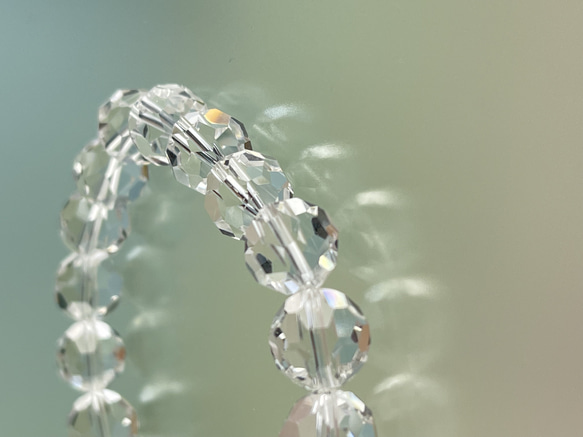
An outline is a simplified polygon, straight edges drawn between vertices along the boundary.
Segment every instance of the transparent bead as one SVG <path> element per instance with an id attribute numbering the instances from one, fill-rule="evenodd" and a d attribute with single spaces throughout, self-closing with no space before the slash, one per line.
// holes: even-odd
<path id="1" fill-rule="evenodd" d="M 110 183 L 116 199 L 122 199 L 122 201 L 129 202 L 137 200 L 143 192 L 147 185 L 149 178 L 149 171 L 147 166 L 136 164 L 131 158 L 125 158 L 113 171 L 110 178 Z"/>
<path id="2" fill-rule="evenodd" d="M 338 232 L 324 211 L 319 207 L 308 203 L 298 198 L 293 198 L 273 204 L 266 205 L 258 214 L 254 221 L 245 229 L 245 259 L 248 269 L 260 284 L 285 294 L 291 294 L 309 286 L 317 287 L 321 285 L 329 273 L 335 268 L 338 244 Z"/>
<path id="3" fill-rule="evenodd" d="M 117 199 L 110 210 L 103 204 L 76 193 L 71 196 L 61 212 L 61 236 L 64 243 L 72 250 L 83 253 L 88 253 L 100 249 L 112 253 L 116 252 L 129 233 L 130 229 L 129 218 L 127 211 L 127 202 L 123 199 Z"/>
<path id="4" fill-rule="evenodd" d="M 243 124 L 230 116 L 217 109 L 210 109 L 205 111 L 195 111 L 185 114 L 174 126 L 166 152 L 176 178 L 179 182 L 204 194 L 206 193 L 206 179 L 214 163 L 235 152 L 251 148 L 251 144 Z"/>
<path id="5" fill-rule="evenodd" d="M 73 169 L 79 193 L 83 196 L 104 204 L 110 209 L 118 198 L 123 198 L 128 201 L 137 199 L 146 185 L 148 178 L 147 167 L 137 164 L 131 159 L 120 154 L 116 157 L 110 156 L 101 141 L 94 141 L 84 148 L 74 161 Z"/>
<path id="6" fill-rule="evenodd" d="M 335 391 L 331 393 L 312 394 L 300 399 L 292 409 L 278 437 L 376 437 L 376 430 L 372 414 L 361 399 L 350 392 Z"/>
<path id="7" fill-rule="evenodd" d="M 204 102 L 184 86 L 173 84 L 155 86 L 143 96 L 132 106 L 129 117 L 128 125 L 132 139 L 140 152 L 146 160 L 158 165 L 168 165 L 169 161 L 166 155 L 166 150 L 173 127 L 180 117 L 188 112 L 202 111 L 205 107 Z"/>
<path id="8" fill-rule="evenodd" d="M 358 371 L 367 359 L 370 342 L 370 330 L 368 322 L 356 304 L 340 291 L 325 288 L 317 290 L 306 290 L 288 297 L 272 323 L 269 341 L 270 348 L 277 367 L 293 381 L 309 390 L 316 390 L 338 387 Z"/>
<path id="9" fill-rule="evenodd" d="M 75 401 L 73 408 L 69 416 L 69 437 L 133 437 L 137 435 L 138 431 L 138 422 L 136 412 L 132 406 L 116 392 L 109 390 L 103 390 L 86 393 Z"/>
<path id="10" fill-rule="evenodd" d="M 144 160 L 136 147 L 130 137 L 128 129 L 128 120 L 131 107 L 145 94 L 145 90 L 127 89 L 119 89 L 99 108 L 98 116 L 99 122 L 99 138 L 104 145 L 106 150 L 111 156 L 120 157 L 128 157 L 138 164 L 143 165 L 149 162 Z"/>
<path id="11" fill-rule="evenodd" d="M 95 315 L 100 317 L 107 314 L 116 307 L 119 301 L 122 287 L 122 276 L 113 270 L 113 264 L 107 253 L 103 251 L 96 251 L 89 254 L 81 254 L 73 253 L 63 260 L 58 270 L 55 290 L 58 305 L 73 318 L 77 320 Z"/>
<path id="12" fill-rule="evenodd" d="M 111 158 L 105 149 L 104 145 L 98 140 L 94 140 L 82 149 L 75 159 L 73 166 L 73 173 L 79 193 L 94 200 L 107 201 L 106 199 L 110 199 L 114 193 L 111 192 L 107 183 L 108 171 Z"/>
<path id="13" fill-rule="evenodd" d="M 216 164 L 208 176 L 208 189 L 205 199 L 205 207 L 211 218 L 222 233 L 237 239 L 242 237 L 245 229 L 252 221 L 262 207 L 266 204 L 291 198 L 293 194 L 290 184 L 276 160 L 254 151 L 245 150 L 233 154 Z"/>
<path id="14" fill-rule="evenodd" d="M 122 340 L 114 330 L 105 322 L 93 318 L 76 322 L 68 328 L 63 337 L 59 338 L 57 360 L 62 377 L 75 388 L 86 391 L 104 389 L 124 368 L 126 350 Z"/>

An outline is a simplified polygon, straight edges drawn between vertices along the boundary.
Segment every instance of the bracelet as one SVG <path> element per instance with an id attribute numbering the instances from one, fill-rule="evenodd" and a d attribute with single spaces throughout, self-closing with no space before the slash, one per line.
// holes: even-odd
<path id="1" fill-rule="evenodd" d="M 338 232 L 323 209 L 294 196 L 291 185 L 276 160 L 253 150 L 247 133 L 242 123 L 218 109 L 208 108 L 200 98 L 182 85 L 157 85 L 150 90 L 118 90 L 100 107 L 98 137 L 84 148 L 74 161 L 73 171 L 78 190 L 71 196 L 61 212 L 61 237 L 72 253 L 61 262 L 57 275 L 56 303 L 75 321 L 58 341 L 57 361 L 62 378 L 84 394 L 75 401 L 68 422 L 70 437 L 113 437 L 138 435 L 138 419 L 135 409 L 119 394 L 106 388 L 124 368 L 126 352 L 122 338 L 103 320 L 119 303 L 122 284 L 110 271 L 110 255 L 118 251 L 130 231 L 128 205 L 139 197 L 148 181 L 148 165 L 170 166 L 177 181 L 204 195 L 204 207 L 220 232 L 245 243 L 244 256 L 247 267 L 258 283 L 288 296 L 270 326 L 269 345 L 277 368 L 294 382 L 311 391 L 292 408 L 279 437 L 305 437 L 328 436 L 375 437 L 376 432 L 372 413 L 356 395 L 339 388 L 366 363 L 370 341 L 370 327 L 359 307 L 340 291 L 322 287 L 327 276 L 335 268 L 338 245 Z"/>

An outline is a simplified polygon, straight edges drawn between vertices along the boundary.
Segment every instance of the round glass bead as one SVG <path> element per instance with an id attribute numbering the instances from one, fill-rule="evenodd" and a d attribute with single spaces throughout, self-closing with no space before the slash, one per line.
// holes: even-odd
<path id="1" fill-rule="evenodd" d="M 206 193 L 206 179 L 214 163 L 235 152 L 251 148 L 251 144 L 243 124 L 218 109 L 209 109 L 205 111 L 193 111 L 186 114 L 175 123 L 166 152 L 177 181 L 204 194 Z"/>
<path id="2" fill-rule="evenodd" d="M 317 290 L 306 290 L 288 297 L 272 323 L 269 341 L 270 348 L 277 367 L 294 382 L 310 390 L 317 390 L 339 387 L 360 369 L 367 359 L 370 342 L 370 330 L 368 322 L 356 304 L 340 291 L 325 288 Z"/>
<path id="3" fill-rule="evenodd" d="M 132 406 L 116 392 L 109 390 L 103 390 L 101 391 L 93 391 L 85 394 L 76 400 L 74 404 L 68 420 L 69 432 L 69 437 L 135 437 L 138 432 L 138 422 L 136 412 Z"/>
<path id="4" fill-rule="evenodd" d="M 131 202 L 137 200 L 144 191 L 147 185 L 149 178 L 149 171 L 147 166 L 136 164 L 131 158 L 125 158 L 113 171 L 110 177 L 110 183 L 116 199 L 120 199 L 126 202 Z"/>
<path id="5" fill-rule="evenodd" d="M 75 323 L 68 328 L 63 337 L 59 338 L 57 359 L 61 375 L 67 381 L 75 388 L 86 391 L 103 389 L 124 369 L 126 349 L 122 340 L 114 330 L 105 322 L 95 319 L 87 319 Z"/>
<path id="6" fill-rule="evenodd" d="M 331 271 L 335 268 L 338 248 L 338 232 L 323 209 L 297 198 L 293 198 L 272 204 L 268 204 L 260 210 L 253 222 L 245 229 L 245 261 L 250 272 L 260 284 L 285 294 L 292 294 L 304 288 L 320 286 Z"/>
<path id="7" fill-rule="evenodd" d="M 95 315 L 104 316 L 117 306 L 119 301 L 122 287 L 122 276 L 113 270 L 112 263 L 107 253 L 103 251 L 96 251 L 89 254 L 81 254 L 73 253 L 63 260 L 58 270 L 55 290 L 57 304 L 73 318 L 77 320 Z"/>
<path id="8" fill-rule="evenodd" d="M 290 184 L 278 163 L 275 159 L 263 155 L 256 151 L 244 150 L 233 154 L 216 164 L 209 175 L 207 180 L 208 188 L 205 198 L 205 207 L 211 218 L 222 233 L 237 239 L 242 237 L 245 229 L 253 220 L 257 213 L 264 205 L 278 201 L 291 198 L 293 194 Z"/>
<path id="9" fill-rule="evenodd" d="M 330 393 L 311 394 L 299 400 L 292 409 L 278 437 L 377 437 L 376 429 L 371 411 L 360 399 L 351 392 L 334 391 Z"/>
<path id="10" fill-rule="evenodd" d="M 147 167 L 137 164 L 131 159 L 118 154 L 116 158 L 109 155 L 102 142 L 96 140 L 85 147 L 74 162 L 73 170 L 79 193 L 83 196 L 112 208 L 117 198 L 122 198 L 130 202 L 137 199 L 146 185 L 148 178 Z"/>
<path id="11" fill-rule="evenodd" d="M 166 150 L 173 127 L 180 117 L 188 112 L 202 111 L 205 107 L 204 102 L 191 91 L 183 86 L 172 84 L 157 85 L 140 98 L 131 108 L 128 125 L 132 139 L 140 152 L 146 160 L 158 165 L 168 165 L 169 161 L 166 155 Z"/>
<path id="12" fill-rule="evenodd" d="M 105 250 L 110 253 L 116 252 L 129 233 L 130 229 L 129 218 L 127 210 L 127 203 L 124 199 L 118 198 L 111 209 L 101 203 L 76 193 L 71 196 L 61 212 L 61 236 L 64 243 L 73 251 L 84 253 L 89 253 L 97 249 Z"/>
<path id="13" fill-rule="evenodd" d="M 128 129 L 128 120 L 131 107 L 145 94 L 145 90 L 129 89 L 119 89 L 99 108 L 98 114 L 99 124 L 98 135 L 106 150 L 111 156 L 120 157 L 128 157 L 138 164 L 142 165 L 148 162 L 143 159 L 130 137 Z"/>
<path id="14" fill-rule="evenodd" d="M 82 149 L 76 158 L 73 165 L 73 174 L 77 184 L 78 191 L 84 196 L 107 203 L 115 193 L 112 192 L 107 180 L 111 170 L 108 172 L 111 158 L 105 149 L 104 145 L 98 140 L 94 140 Z"/>

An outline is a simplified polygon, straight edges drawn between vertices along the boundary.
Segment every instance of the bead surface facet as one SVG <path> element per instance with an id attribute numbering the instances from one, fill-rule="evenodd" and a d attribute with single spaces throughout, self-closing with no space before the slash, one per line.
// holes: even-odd
<path id="1" fill-rule="evenodd" d="M 109 390 L 104 390 L 86 393 L 75 401 L 73 408 L 69 416 L 69 437 L 135 437 L 138 432 L 138 422 L 136 412 L 132 406 L 116 392 Z"/>
<path id="2" fill-rule="evenodd" d="M 57 359 L 62 377 L 74 387 L 80 390 L 99 390 L 105 388 L 114 378 L 119 373 L 124 370 L 126 350 L 123 341 L 113 329 L 105 322 L 92 318 L 77 322 L 70 326 L 58 342 L 58 350 Z"/>
<path id="3" fill-rule="evenodd" d="M 212 220 L 223 234 L 239 239 L 243 236 L 245 228 L 249 225 L 262 207 L 267 204 L 291 198 L 293 194 L 290 184 L 278 163 L 275 159 L 263 155 L 256 151 L 244 150 L 233 154 L 221 161 L 216 163 L 208 177 L 208 189 L 205 198 L 205 207 Z"/>
<path id="4" fill-rule="evenodd" d="M 376 430 L 371 410 L 356 396 L 352 392 L 336 391 L 330 393 L 316 394 L 309 395 L 299 400 L 292 409 L 278 437 L 376 437 Z"/>
<path id="5" fill-rule="evenodd" d="M 57 273 L 56 288 L 55 286 L 57 304 L 73 318 L 77 320 L 95 315 L 104 316 L 118 305 L 122 287 L 122 277 L 113 270 L 108 254 L 103 251 L 96 251 L 89 254 L 82 254 L 72 253 L 62 261 Z"/>
<path id="6" fill-rule="evenodd" d="M 294 382 L 310 390 L 326 389 L 339 387 L 360 369 L 367 359 L 370 342 L 370 330 L 368 322 L 358 307 L 341 291 L 324 288 L 317 290 L 306 290 L 288 297 L 272 323 L 269 341 L 270 348 L 277 367 Z"/>
<path id="7" fill-rule="evenodd" d="M 166 152 L 177 181 L 204 194 L 206 193 L 206 179 L 214 163 L 235 152 L 251 148 L 251 144 L 243 125 L 232 117 L 216 109 L 210 109 L 203 112 L 199 111 L 189 112 L 175 123 Z"/>
<path id="8" fill-rule="evenodd" d="M 186 113 L 201 111 L 205 108 L 204 102 L 197 96 L 184 86 L 172 84 L 157 85 L 140 98 L 131 108 L 128 125 L 132 139 L 140 152 L 145 159 L 157 165 L 168 165 L 169 161 L 166 152 L 167 144 L 175 123 Z"/>
<path id="9" fill-rule="evenodd" d="M 292 294 L 304 288 L 320 286 L 331 271 L 335 268 L 338 248 L 338 232 L 323 209 L 297 198 L 293 198 L 265 206 L 245 231 L 245 259 L 248 269 L 260 284 L 285 294 Z"/>

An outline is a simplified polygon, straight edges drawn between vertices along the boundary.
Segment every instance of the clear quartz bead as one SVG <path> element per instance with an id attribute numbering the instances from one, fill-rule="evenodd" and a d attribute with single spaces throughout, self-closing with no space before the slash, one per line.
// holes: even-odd
<path id="1" fill-rule="evenodd" d="M 107 323 L 93 318 L 76 322 L 70 326 L 58 342 L 57 360 L 62 377 L 75 388 L 86 391 L 103 389 L 124 369 L 126 349 L 121 338 Z"/>
<path id="2" fill-rule="evenodd" d="M 255 219 L 245 230 L 245 259 L 248 269 L 260 284 L 285 294 L 292 294 L 304 288 L 320 286 L 331 271 L 335 268 L 338 248 L 338 232 L 323 209 L 297 198 L 294 198 L 267 205 L 260 211 Z"/>
<path id="3" fill-rule="evenodd" d="M 204 111 L 192 111 L 186 114 L 175 123 L 166 152 L 175 177 L 179 182 L 204 194 L 206 193 L 206 179 L 214 163 L 235 152 L 251 148 L 251 144 L 243 124 L 227 114 L 217 109 L 209 109 Z"/>
<path id="4" fill-rule="evenodd" d="M 272 323 L 269 341 L 270 347 L 277 367 L 294 382 L 310 390 L 319 390 L 339 387 L 360 369 L 367 359 L 370 342 L 370 330 L 368 322 L 356 304 L 340 291 L 325 288 L 316 290 L 306 290 L 288 297 Z"/>
<path id="5" fill-rule="evenodd" d="M 169 161 L 166 152 L 167 145 L 175 123 L 186 113 L 205 110 L 205 103 L 191 91 L 183 86 L 174 84 L 166 85 L 157 85 L 140 98 L 131 108 L 128 125 L 132 139 L 140 152 L 145 159 L 157 165 L 168 165 Z"/>
<path id="6" fill-rule="evenodd" d="M 263 155 L 256 151 L 244 150 L 233 154 L 216 164 L 208 176 L 208 189 L 205 198 L 205 207 L 211 218 L 222 233 L 237 239 L 243 236 L 245 228 L 250 225 L 260 209 L 267 204 L 291 198 L 293 194 L 290 184 L 278 163 L 275 159 Z"/>
<path id="7" fill-rule="evenodd" d="M 339 391 L 334 391 L 330 393 L 312 394 L 299 400 L 292 409 L 278 437 L 377 437 L 376 429 L 371 411 L 360 399 L 351 392 Z"/>
<path id="8" fill-rule="evenodd" d="M 128 201 L 137 199 L 146 185 L 148 178 L 147 167 L 137 164 L 131 159 L 120 152 L 115 158 L 109 155 L 102 142 L 96 140 L 85 147 L 74 161 L 73 170 L 79 193 L 84 196 L 112 208 L 117 198 L 122 198 Z"/>
<path id="9" fill-rule="evenodd" d="M 138 164 L 143 165 L 149 163 L 143 159 L 137 148 L 131 139 L 128 128 L 128 120 L 131 107 L 145 94 L 145 90 L 129 89 L 119 89 L 99 108 L 98 116 L 99 122 L 99 138 L 110 155 L 116 157 L 120 156 L 129 158 Z"/>
<path id="10" fill-rule="evenodd" d="M 124 158 L 114 169 L 111 173 L 109 181 L 116 199 L 120 199 L 124 202 L 131 202 L 137 200 L 144 191 L 147 185 L 149 178 L 149 171 L 147 166 L 136 164 L 131 158 Z"/>
<path id="11" fill-rule="evenodd" d="M 108 254 L 104 251 L 96 251 L 89 254 L 82 254 L 72 253 L 62 261 L 58 270 L 55 290 L 57 303 L 60 307 L 76 320 L 93 316 L 104 316 L 118 305 L 122 287 L 122 280 L 121 275 L 114 271 Z"/>
<path id="12" fill-rule="evenodd" d="M 73 408 L 69 416 L 69 437 L 133 437 L 137 435 L 138 431 L 138 422 L 136 412 L 132 406 L 116 392 L 107 389 L 100 391 L 93 391 L 83 395 L 75 401 Z"/>
<path id="13" fill-rule="evenodd" d="M 111 209 L 101 203 L 76 193 L 71 196 L 61 212 L 61 236 L 64 243 L 74 252 L 87 253 L 100 249 L 112 253 L 117 251 L 130 232 L 129 218 L 127 210 L 127 199 L 118 198 Z"/>
<path id="14" fill-rule="evenodd" d="M 74 161 L 73 168 L 73 173 L 79 193 L 94 200 L 104 201 L 106 204 L 115 194 L 111 190 L 107 181 L 111 158 L 105 149 L 104 145 L 98 140 L 94 140 L 86 146 L 83 149 L 77 156 Z"/>

